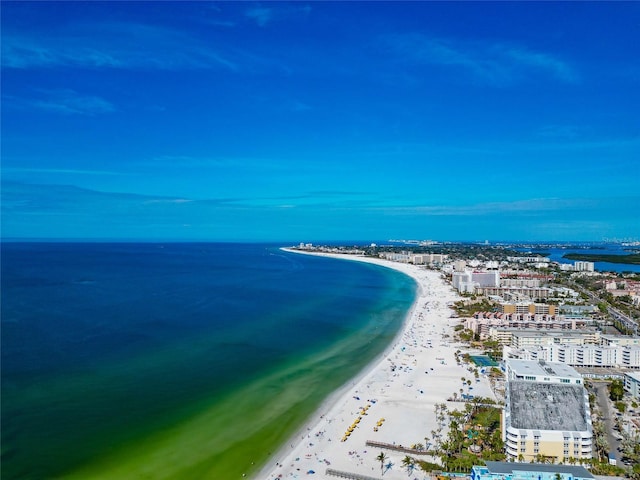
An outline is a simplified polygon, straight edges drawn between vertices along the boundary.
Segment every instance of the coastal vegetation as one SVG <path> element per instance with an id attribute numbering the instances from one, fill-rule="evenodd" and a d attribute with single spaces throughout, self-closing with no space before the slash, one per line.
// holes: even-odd
<path id="1" fill-rule="evenodd" d="M 438 459 L 441 463 L 413 459 L 413 465 L 418 465 L 424 472 L 435 472 L 442 470 L 460 472 L 470 472 L 473 465 L 483 465 L 486 460 L 504 460 L 503 446 L 500 427 L 500 406 L 490 398 L 477 397 L 464 404 L 464 410 L 448 410 L 446 404 L 436 404 L 435 413 L 439 428 L 431 432 L 431 437 L 425 438 L 431 456 Z M 443 436 L 443 430 L 448 421 L 448 434 Z"/>
<path id="2" fill-rule="evenodd" d="M 617 379 L 610 382 L 608 387 L 611 400 L 615 401 L 619 401 L 623 398 L 624 394 L 624 386 L 622 380 Z"/>
<path id="3" fill-rule="evenodd" d="M 480 312 L 493 311 L 496 305 L 492 301 L 485 297 L 470 296 L 470 297 L 458 301 L 453 304 L 453 307 L 457 315 L 461 317 L 468 317 L 472 316 L 476 313 Z"/>
<path id="4" fill-rule="evenodd" d="M 588 254 L 571 253 L 563 255 L 563 258 L 574 260 L 596 262 L 604 262 L 620 264 L 625 264 L 640 265 L 640 254 L 615 255 L 609 254 Z"/>

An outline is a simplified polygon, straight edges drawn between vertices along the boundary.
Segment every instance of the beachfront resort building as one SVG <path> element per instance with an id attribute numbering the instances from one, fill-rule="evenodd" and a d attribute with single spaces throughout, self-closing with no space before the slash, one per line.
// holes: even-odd
<path id="1" fill-rule="evenodd" d="M 552 296 L 552 289 L 545 287 L 527 287 L 524 286 L 520 287 L 476 287 L 475 293 L 487 296 L 498 296 L 505 299 L 518 301 L 522 299 L 535 300 L 548 298 Z"/>
<path id="2" fill-rule="evenodd" d="M 423 253 L 418 254 L 408 251 L 394 252 L 396 251 L 388 252 L 379 252 L 379 257 L 385 259 L 401 263 L 411 263 L 417 265 L 431 265 L 444 263 L 449 256 L 445 254 Z"/>
<path id="3" fill-rule="evenodd" d="M 541 280 L 538 278 L 502 278 L 501 281 L 501 286 L 510 287 L 541 287 Z"/>
<path id="4" fill-rule="evenodd" d="M 558 313 L 558 309 L 555 305 L 527 302 L 507 302 L 499 304 L 499 310 L 501 313 L 514 314 L 534 314 L 555 315 Z"/>
<path id="5" fill-rule="evenodd" d="M 503 356 L 512 358 L 516 357 L 525 360 L 543 360 L 549 362 L 561 362 L 575 367 L 588 368 L 611 368 L 640 369 L 640 346 L 629 347 L 617 345 L 606 346 L 598 345 L 554 345 L 529 345 L 517 347 L 503 347 Z"/>
<path id="6" fill-rule="evenodd" d="M 583 328 L 586 323 L 575 320 L 555 320 L 543 322 L 530 322 L 518 324 L 518 322 L 510 322 L 508 326 L 504 325 L 489 325 L 487 334 L 489 339 L 496 341 L 503 346 L 522 346 L 521 348 L 540 345 L 555 344 L 560 344 L 564 342 L 580 344 L 585 343 L 597 343 L 595 339 L 598 334 L 596 330 Z M 479 327 L 483 329 L 484 325 Z"/>
<path id="7" fill-rule="evenodd" d="M 591 473 L 582 466 L 554 465 L 535 463 L 517 463 L 490 461 L 486 461 L 486 466 L 474 466 L 470 475 L 471 480 L 559 480 L 594 480 L 595 478 Z"/>
<path id="8" fill-rule="evenodd" d="M 573 346 L 594 345 L 597 341 L 598 335 L 598 331 L 589 329 L 566 331 L 559 331 L 521 330 L 516 329 L 511 331 L 511 339 L 510 346 L 519 349 L 533 349 L 537 347 L 566 346 Z M 555 360 L 551 359 L 543 359 L 552 362 L 556 362 L 567 363 L 562 360 Z"/>
<path id="9" fill-rule="evenodd" d="M 507 379 L 502 429 L 506 455 L 509 460 L 530 462 L 542 458 L 557 463 L 567 462 L 571 459 L 591 459 L 593 437 L 588 394 L 584 388 L 581 375 L 573 368 L 565 364 L 540 361 L 527 361 L 510 359 L 505 362 L 505 375 Z"/>
<path id="10" fill-rule="evenodd" d="M 511 331 L 511 341 L 504 331 L 495 332 L 490 330 L 489 337 L 498 339 L 503 345 L 503 358 L 516 358 L 524 360 L 534 360 L 550 362 L 560 362 L 571 366 L 585 368 L 618 368 L 640 370 L 640 345 L 630 344 L 619 345 L 613 342 L 609 342 L 596 332 L 592 332 L 588 330 L 565 332 L 528 332 Z"/>
<path id="11" fill-rule="evenodd" d="M 512 336 L 529 332 L 532 335 L 538 335 L 541 339 L 549 330 L 558 331 L 576 330 L 577 327 L 584 326 L 584 323 L 578 321 L 565 319 L 559 316 L 538 315 L 502 314 L 494 314 L 486 316 L 478 315 L 464 320 L 464 324 L 465 328 L 478 335 L 481 340 L 491 338 L 498 341 L 504 345 L 512 345 L 513 341 Z M 563 335 L 559 331 L 556 335 Z"/>
<path id="12" fill-rule="evenodd" d="M 547 383 L 574 384 L 582 385 L 582 375 L 570 366 L 563 363 L 547 362 L 542 360 L 538 361 L 531 361 L 523 360 L 509 359 L 504 362 L 507 381 L 525 381 Z"/>
<path id="13" fill-rule="evenodd" d="M 556 463 L 564 463 L 572 459 L 591 459 L 593 437 L 588 396 L 583 385 L 521 380 L 513 380 L 506 383 L 505 408 L 503 418 L 503 439 L 508 460 L 530 462 L 541 458 Z"/>
<path id="14" fill-rule="evenodd" d="M 424 254 L 413 254 L 410 258 L 409 262 L 418 265 L 429 265 L 440 264 L 444 263 L 447 259 L 449 255 L 442 254 L 426 253 Z"/>
<path id="15" fill-rule="evenodd" d="M 475 289 L 475 286 L 472 281 L 471 272 L 467 271 L 460 272 L 454 272 L 452 275 L 452 285 L 458 292 L 463 293 L 473 293 Z"/>
<path id="16" fill-rule="evenodd" d="M 460 293 L 473 293 L 478 289 L 488 287 L 498 287 L 500 284 L 500 272 L 497 270 L 492 270 L 490 271 L 474 272 L 468 271 L 457 271 L 452 274 L 452 284 Z"/>

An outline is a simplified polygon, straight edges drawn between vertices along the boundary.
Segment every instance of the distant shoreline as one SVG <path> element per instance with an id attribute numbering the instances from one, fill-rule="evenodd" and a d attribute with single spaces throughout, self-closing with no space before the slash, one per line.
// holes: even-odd
<path id="1" fill-rule="evenodd" d="M 640 265 L 640 254 L 617 255 L 607 254 L 590 254 L 570 253 L 565 255 L 561 258 L 565 258 L 569 260 L 588 261 L 593 262 L 602 262 L 633 265 Z"/>

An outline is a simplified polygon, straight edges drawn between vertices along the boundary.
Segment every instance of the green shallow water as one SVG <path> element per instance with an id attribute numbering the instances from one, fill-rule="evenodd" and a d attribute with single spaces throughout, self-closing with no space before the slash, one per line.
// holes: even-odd
<path id="1" fill-rule="evenodd" d="M 294 434 L 329 395 L 359 373 L 364 366 L 387 346 L 392 337 L 388 333 L 379 338 L 373 333 L 359 332 L 328 349 L 279 367 L 272 372 L 247 384 L 208 406 L 188 420 L 147 437 L 143 442 L 134 442 L 92 464 L 86 466 L 63 478 L 78 479 L 151 478 L 155 479 L 240 478 L 254 475 L 289 438 Z"/>
<path id="2" fill-rule="evenodd" d="M 231 479 L 254 475 L 280 449 L 330 394 L 354 377 L 392 342 L 415 296 L 415 284 L 408 276 L 380 267 L 279 252 L 270 247 L 247 245 L 121 245 L 3 245 L 2 282 L 2 479 Z"/>

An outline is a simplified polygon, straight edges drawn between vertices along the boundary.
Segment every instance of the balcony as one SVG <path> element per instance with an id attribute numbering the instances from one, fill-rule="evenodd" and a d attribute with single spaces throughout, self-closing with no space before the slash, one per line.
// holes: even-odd
<path id="1" fill-rule="evenodd" d="M 513 457 L 517 457 L 518 455 L 518 450 L 515 448 L 510 448 L 508 445 L 507 448 L 505 450 L 506 454 Z"/>

